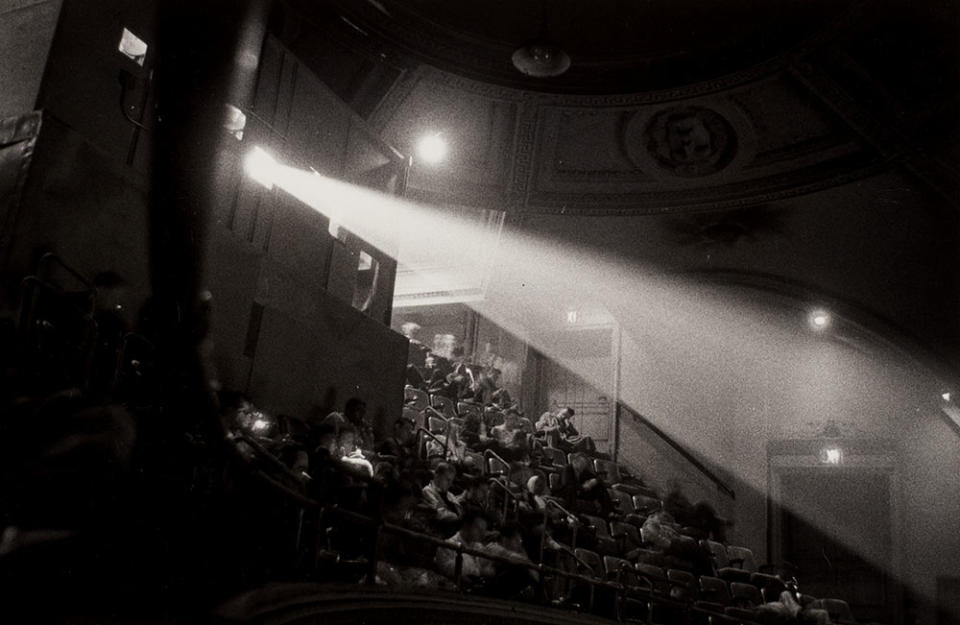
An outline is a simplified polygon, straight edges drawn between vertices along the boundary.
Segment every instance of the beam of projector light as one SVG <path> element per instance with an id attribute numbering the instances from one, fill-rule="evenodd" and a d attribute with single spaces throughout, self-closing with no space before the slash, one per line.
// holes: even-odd
<path id="1" fill-rule="evenodd" d="M 275 158 L 265 150 L 259 147 L 254 147 L 247 155 L 244 160 L 244 168 L 251 178 L 268 189 L 272 189 L 274 185 L 274 181 L 282 166 L 278 164 Z"/>
<path id="2" fill-rule="evenodd" d="M 519 233 L 506 232 L 499 238 L 482 228 L 443 211 L 283 165 L 274 166 L 270 182 L 410 266 L 442 266 L 445 259 L 457 258 L 466 263 L 484 262 L 495 254 L 498 270 L 486 300 L 465 304 L 596 388 L 609 389 L 612 381 L 599 368 L 565 352 L 544 329 L 566 310 L 567 302 L 592 302 L 603 306 L 617 323 L 632 351 L 623 352 L 621 401 L 710 462 L 760 492 L 766 492 L 766 470 L 747 471 L 726 456 L 721 437 L 707 428 L 700 436 L 691 436 L 691 427 L 697 427 L 685 413 L 693 413 L 705 428 L 717 398 L 736 396 L 744 379 L 796 379 L 831 361 L 816 357 L 823 344 L 811 347 L 792 324 L 776 323 L 762 310 L 730 297 L 721 297 L 697 285 L 587 249 Z M 880 393 L 897 396 L 901 388 L 919 387 L 919 374 L 907 365 L 877 365 L 869 377 Z M 882 567 L 888 567 L 860 537 L 826 525 L 820 511 L 794 510 L 796 514 Z M 651 375 L 664 387 L 687 384 L 688 393 L 676 393 L 669 404 L 650 400 Z M 843 401 L 843 388 L 832 394 L 798 388 L 805 398 L 828 403 Z M 841 378 L 830 371 L 826 370 L 825 379 Z"/>

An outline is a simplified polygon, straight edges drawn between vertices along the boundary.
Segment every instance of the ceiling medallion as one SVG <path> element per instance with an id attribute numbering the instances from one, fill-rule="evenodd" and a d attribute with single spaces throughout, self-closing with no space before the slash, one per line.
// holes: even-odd
<path id="1" fill-rule="evenodd" d="M 719 172 L 731 163 L 738 150 L 737 136 L 731 124 L 716 111 L 699 106 L 681 106 L 662 110 L 652 116 L 643 132 L 643 140 L 647 151 L 658 165 L 676 176 L 687 177 L 699 177 Z"/>

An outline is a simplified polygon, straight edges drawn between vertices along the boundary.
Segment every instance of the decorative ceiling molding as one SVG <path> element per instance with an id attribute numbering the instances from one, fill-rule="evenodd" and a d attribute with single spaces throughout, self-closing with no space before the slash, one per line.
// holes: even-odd
<path id="1" fill-rule="evenodd" d="M 367 121 L 372 128 L 381 133 L 394 118 L 401 107 L 423 78 L 422 72 L 415 70 L 406 73 L 398 80 L 394 84 L 374 110 Z"/>
<path id="2" fill-rule="evenodd" d="M 515 213 L 521 208 L 529 194 L 530 181 L 534 168 L 534 160 L 537 144 L 537 133 L 539 125 L 540 107 L 529 103 L 522 103 L 519 108 L 515 135 L 513 164 L 507 196 L 509 204 L 508 213 Z"/>
<path id="3" fill-rule="evenodd" d="M 796 171 L 764 180 L 748 180 L 718 191 L 718 187 L 706 187 L 695 194 L 688 192 L 662 192 L 614 194 L 582 194 L 538 193 L 529 198 L 521 210 L 528 214 L 558 214 L 608 216 L 647 215 L 695 211 L 712 211 L 777 201 L 821 191 L 876 175 L 889 169 L 889 164 L 861 152 L 858 164 L 808 173 L 809 182 L 798 182 Z M 766 189 L 761 186 L 766 181 Z"/>
<path id="4" fill-rule="evenodd" d="M 756 137 L 750 120 L 729 99 L 711 98 L 669 106 L 638 110 L 623 127 L 622 142 L 630 159 L 644 172 L 657 178 L 671 180 L 695 178 L 709 180 L 719 174 L 728 175 L 744 167 L 755 155 Z"/>

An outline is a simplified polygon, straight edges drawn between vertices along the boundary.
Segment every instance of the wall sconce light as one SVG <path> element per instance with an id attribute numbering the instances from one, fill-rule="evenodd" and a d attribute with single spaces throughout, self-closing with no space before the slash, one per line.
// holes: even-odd
<path id="1" fill-rule="evenodd" d="M 835 447 L 828 447 L 821 450 L 820 455 L 820 461 L 822 464 L 833 465 L 840 465 L 843 461 L 843 453 L 842 449 Z"/>

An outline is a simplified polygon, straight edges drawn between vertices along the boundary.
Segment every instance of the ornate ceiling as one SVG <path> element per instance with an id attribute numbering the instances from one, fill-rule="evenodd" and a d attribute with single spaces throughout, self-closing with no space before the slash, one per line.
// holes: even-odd
<path id="1" fill-rule="evenodd" d="M 960 198 L 960 59 L 958 6 L 935 0 L 860 0 L 851 3 L 797 2 L 758 3 L 751 0 L 727 0 L 722 3 L 597 1 L 548 3 L 560 17 L 549 28 L 575 59 L 571 72 L 552 82 L 523 77 L 509 65 L 509 52 L 538 27 L 534 4 L 501 1 L 440 3 L 434 0 L 286 0 L 295 10 L 280 28 L 282 39 L 399 150 L 410 155 L 425 132 L 440 132 L 451 144 L 447 160 L 439 165 L 413 164 L 406 195 L 436 204 L 506 211 L 508 225 L 682 271 L 725 270 L 780 278 L 866 311 L 955 363 L 960 362 L 960 235 L 956 207 Z"/>
<path id="2" fill-rule="evenodd" d="M 573 93 L 619 93 L 656 90 L 713 78 L 772 58 L 833 30 L 837 22 L 845 19 L 853 0 L 783 0 L 773 3 L 763 0 L 674 0 L 667 2 L 639 2 L 632 0 L 562 0 L 458 2 L 439 0 L 333 0 L 333 5 L 354 24 L 431 65 L 485 82 L 526 89 Z M 563 76 L 531 82 L 515 70 L 510 61 L 514 49 L 535 38 L 553 41 L 570 54 L 574 64 Z"/>
<path id="3" fill-rule="evenodd" d="M 408 192 L 416 198 L 508 211 L 515 217 L 535 213 L 644 214 L 683 210 L 715 210 L 764 203 L 846 184 L 896 165 L 950 199 L 960 197 L 960 154 L 949 139 L 957 117 L 956 36 L 948 27 L 956 13 L 898 0 L 849 2 L 728 0 L 722 2 L 547 2 L 552 37 L 565 45 L 576 59 L 570 73 L 553 81 L 524 77 L 509 65 L 509 52 L 528 30 L 536 34 L 539 14 L 535 3 L 372 0 L 288 0 L 298 14 L 287 21 L 283 38 L 400 150 L 409 154 L 421 133 L 441 131 L 453 145 L 448 164 L 438 168 L 414 167 Z M 620 69 L 635 77 L 680 58 L 700 60 L 667 72 L 668 81 L 630 80 Z M 589 89 L 579 80 L 597 80 Z M 887 41 L 902 52 L 891 54 Z"/>

